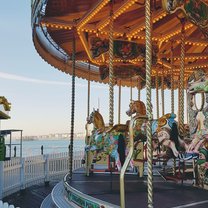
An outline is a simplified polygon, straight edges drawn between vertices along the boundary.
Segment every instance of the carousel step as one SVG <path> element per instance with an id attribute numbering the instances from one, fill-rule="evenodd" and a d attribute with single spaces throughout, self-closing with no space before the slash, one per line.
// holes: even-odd
<path id="1" fill-rule="evenodd" d="M 52 197 L 50 193 L 43 201 L 41 204 L 40 208 L 57 208 L 57 207 L 54 203 L 52 199 Z"/>
<path id="2" fill-rule="evenodd" d="M 53 202 L 56 206 L 58 208 L 69 208 L 70 206 L 65 197 L 65 191 L 63 182 L 59 182 L 53 189 L 51 195 Z"/>

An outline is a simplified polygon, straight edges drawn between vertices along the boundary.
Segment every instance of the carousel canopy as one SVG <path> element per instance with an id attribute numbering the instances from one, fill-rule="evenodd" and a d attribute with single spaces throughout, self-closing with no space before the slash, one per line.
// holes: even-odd
<path id="1" fill-rule="evenodd" d="M 145 0 L 75 0 L 35 0 L 32 4 L 32 19 L 33 39 L 35 47 L 42 58 L 53 66 L 66 73 L 72 74 L 72 47 L 73 37 L 75 37 L 76 45 L 76 76 L 82 78 L 105 83 L 108 83 L 109 47 L 109 33 L 110 13 L 113 20 L 113 59 L 114 75 L 116 79 L 116 83 L 125 86 L 138 86 L 138 79 L 141 87 L 145 86 Z M 183 26 L 185 33 L 185 66 L 184 83 L 186 83 L 189 76 L 193 71 L 200 69 L 206 70 L 208 66 L 207 62 L 208 54 L 208 0 L 191 0 L 187 1 L 183 0 L 151 0 L 152 20 L 152 87 L 155 87 L 156 76 L 158 76 L 159 87 L 164 76 L 165 87 L 170 88 L 170 83 L 171 71 L 173 70 L 175 88 L 177 87 L 181 68 L 181 32 Z"/>

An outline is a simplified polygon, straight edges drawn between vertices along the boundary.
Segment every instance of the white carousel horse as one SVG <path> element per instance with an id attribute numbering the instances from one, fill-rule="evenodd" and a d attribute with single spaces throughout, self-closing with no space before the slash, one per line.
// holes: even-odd
<path id="1" fill-rule="evenodd" d="M 194 154 L 198 154 L 197 165 L 196 179 L 196 184 L 203 188 L 208 189 L 208 75 L 202 70 L 197 70 L 190 76 L 188 84 L 188 89 L 189 107 L 190 105 L 189 112 L 190 117 L 191 133 L 192 141 L 188 147 L 187 152 Z M 202 99 L 201 102 L 201 106 L 199 109 L 197 106 L 195 95 L 200 94 Z"/>
<path id="2" fill-rule="evenodd" d="M 186 146 L 186 151 L 189 153 L 199 153 L 201 147 L 202 148 L 203 148 L 207 145 L 208 141 L 208 75 L 206 74 L 201 70 L 200 70 L 196 72 L 192 74 L 192 75 L 189 79 L 188 86 L 189 106 L 190 106 L 189 110 L 189 114 L 192 116 L 190 120 L 191 127 L 191 134 L 192 140 L 190 144 Z M 195 97 L 197 93 L 201 93 L 202 99 L 201 106 L 199 110 L 197 107 L 197 105 Z"/>

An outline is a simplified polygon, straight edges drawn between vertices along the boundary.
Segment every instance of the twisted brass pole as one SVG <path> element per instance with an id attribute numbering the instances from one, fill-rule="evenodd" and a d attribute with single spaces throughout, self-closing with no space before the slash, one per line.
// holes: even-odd
<path id="1" fill-rule="evenodd" d="M 91 64 L 89 61 L 88 68 L 88 96 L 87 100 L 88 98 L 87 109 L 87 117 L 89 117 L 90 111 L 90 81 L 91 75 L 90 77 L 91 71 L 90 73 L 91 68 Z"/>
<path id="2" fill-rule="evenodd" d="M 174 84 L 173 69 L 173 42 L 171 42 L 171 113 L 174 113 Z"/>
<path id="3" fill-rule="evenodd" d="M 147 113 L 148 118 L 147 127 L 147 166 L 148 176 L 147 180 L 148 188 L 147 187 L 148 195 L 148 208 L 152 208 L 153 206 L 153 182 L 152 157 L 152 141 L 151 126 L 152 116 L 151 97 L 151 72 L 152 56 L 151 37 L 151 17 L 150 4 L 150 0 L 146 0 L 145 3 L 145 23 L 146 31 L 145 29 L 146 37 L 146 93 Z"/>
<path id="4" fill-rule="evenodd" d="M 184 131 L 184 79 L 185 61 L 185 22 L 186 21 L 182 20 L 181 38 L 181 54 L 180 71 L 180 85 L 179 98 L 180 104 L 179 109 L 180 113 L 179 122 L 179 129 L 180 135 L 183 135 Z"/>
<path id="5" fill-rule="evenodd" d="M 178 81 L 178 124 L 180 127 L 180 76 L 179 74 Z"/>
<path id="6" fill-rule="evenodd" d="M 75 30 L 73 30 L 73 34 L 72 47 L 72 88 L 71 105 L 71 129 L 70 146 L 69 153 L 70 157 L 69 160 L 69 175 L 70 179 L 72 179 L 73 163 L 73 148 L 74 132 L 74 122 L 75 106 L 75 57 L 76 50 L 75 39 Z"/>
<path id="7" fill-rule="evenodd" d="M 88 98 L 87 107 L 87 117 L 89 117 L 90 113 L 90 81 L 91 75 L 90 77 L 91 73 L 90 71 L 91 69 L 91 64 L 89 61 L 88 68 L 88 96 L 87 100 Z M 90 154 L 89 156 L 89 151 L 87 151 L 86 154 L 86 175 L 89 176 L 90 170 L 90 165 L 89 161 L 90 162 L 89 158 Z M 86 124 L 86 131 L 85 144 L 88 145 L 89 145 L 89 140 L 90 140 L 88 124 Z"/>
<path id="8" fill-rule="evenodd" d="M 120 120 L 121 110 L 121 79 L 119 83 L 119 88 L 118 101 L 118 124 L 120 124 Z"/>
<path id="9" fill-rule="evenodd" d="M 113 121 L 114 115 L 114 80 L 113 63 L 113 3 L 111 2 L 112 5 L 110 13 L 109 33 L 109 125 L 112 126 L 113 126 L 114 120 Z"/>
<path id="10" fill-rule="evenodd" d="M 173 69 L 173 41 L 171 41 L 171 113 L 174 113 L 174 84 Z M 176 174 L 176 160 L 174 157 L 173 164 L 173 173 L 175 177 Z"/>
<path id="11" fill-rule="evenodd" d="M 161 86 L 162 84 L 161 89 L 161 93 L 162 107 L 162 117 L 164 114 L 165 109 L 163 108 L 165 108 L 164 103 L 164 70 L 162 67 L 162 78 L 161 82 L 162 80 Z"/>
<path id="12" fill-rule="evenodd" d="M 156 106 L 157 110 L 156 108 L 157 115 L 157 119 L 159 119 L 159 97 L 158 84 L 158 80 L 159 82 L 158 77 L 158 73 L 157 71 L 156 78 Z"/>

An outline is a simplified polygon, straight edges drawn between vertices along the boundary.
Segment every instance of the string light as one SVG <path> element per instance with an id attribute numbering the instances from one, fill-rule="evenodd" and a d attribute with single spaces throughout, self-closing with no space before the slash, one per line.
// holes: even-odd
<path id="1" fill-rule="evenodd" d="M 136 0 L 127 0 L 124 4 L 115 11 L 114 10 L 113 19 L 115 20 L 117 18 L 127 10 L 133 5 L 135 4 Z M 97 27 L 100 32 L 103 28 L 105 28 L 109 23 L 109 19 L 102 21 L 98 24 L 98 27 Z"/>
<path id="2" fill-rule="evenodd" d="M 77 30 L 79 30 L 97 14 L 105 5 L 109 3 L 110 0 L 102 0 L 97 4 L 96 8 L 92 8 L 94 9 L 92 10 L 82 18 L 82 20 L 78 23 L 77 28 Z"/>
<path id="3" fill-rule="evenodd" d="M 52 28 L 61 29 L 70 30 L 73 28 L 70 26 L 66 26 L 62 24 L 58 24 L 52 23 L 54 24 L 50 23 L 47 23 L 41 22 L 41 26 L 43 27 Z"/>
<path id="4" fill-rule="evenodd" d="M 132 38 L 136 36 L 136 34 L 137 34 L 144 30 L 145 28 L 145 26 L 143 24 L 145 23 L 142 23 L 143 26 L 141 26 L 137 29 L 134 30 L 129 34 L 126 36 L 131 39 Z M 153 23 L 155 23 L 164 18 L 167 14 L 164 12 L 162 14 L 158 14 L 160 15 L 154 17 L 153 19 Z M 155 39 L 157 39 L 156 37 Z"/>
<path id="5" fill-rule="evenodd" d="M 181 33 L 181 29 L 180 29 L 176 30 L 176 31 L 169 34 L 159 39 L 161 40 L 158 41 L 164 42 L 168 42 L 168 39 L 172 38 L 172 37 Z M 192 27 L 193 27 L 193 24 L 188 24 L 190 25 L 185 26 L 185 30 L 187 30 Z"/>

